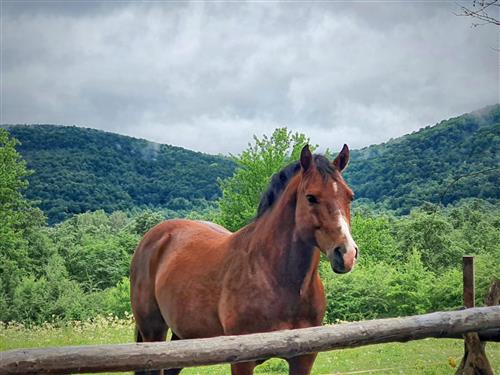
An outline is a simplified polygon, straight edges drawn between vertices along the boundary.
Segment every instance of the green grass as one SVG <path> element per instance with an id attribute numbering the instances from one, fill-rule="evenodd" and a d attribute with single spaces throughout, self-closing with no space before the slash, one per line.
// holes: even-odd
<path id="1" fill-rule="evenodd" d="M 313 369 L 313 374 L 405 374 L 409 375 L 454 374 L 455 370 L 450 366 L 449 361 L 459 363 L 463 352 L 463 341 L 448 339 L 427 339 L 406 343 L 395 343 L 374 345 L 351 349 L 339 350 L 320 353 Z M 47 324 L 40 326 L 28 328 L 21 325 L 0 326 L 0 351 L 18 348 L 27 348 L 74 345 L 105 344 L 132 342 L 134 329 L 131 320 L 121 320 L 110 318 L 99 318 L 92 322 L 75 322 L 64 325 L 57 325 Z M 261 374 L 286 374 L 288 369 L 285 360 L 273 359 L 256 368 L 255 372 Z M 185 369 L 181 374 L 192 375 L 198 374 L 207 375 L 220 375 L 229 373 L 229 365 L 219 365 L 214 366 Z M 487 343 L 487 354 L 495 372 L 500 374 L 500 343 Z"/>

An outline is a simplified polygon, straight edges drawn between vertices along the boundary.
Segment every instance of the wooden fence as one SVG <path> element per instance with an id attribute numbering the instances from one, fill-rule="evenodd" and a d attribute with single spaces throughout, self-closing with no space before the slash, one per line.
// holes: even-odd
<path id="1" fill-rule="evenodd" d="M 408 317 L 383 319 L 336 325 L 266 333 L 168 342 L 110 345 L 104 345 L 13 350 L 0 353 L 0 374 L 79 373 L 114 371 L 128 371 L 141 368 L 146 369 L 171 368 L 241 362 L 276 357 L 286 358 L 302 354 L 388 342 L 403 342 L 431 337 L 438 338 L 456 338 L 467 332 L 479 332 L 480 337 L 500 339 L 500 306 L 464 309 L 459 311 L 439 312 Z"/>

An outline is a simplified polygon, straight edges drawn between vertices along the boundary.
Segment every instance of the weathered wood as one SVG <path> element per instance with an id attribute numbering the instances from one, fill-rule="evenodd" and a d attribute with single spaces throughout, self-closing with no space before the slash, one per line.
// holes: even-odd
<path id="1" fill-rule="evenodd" d="M 500 280 L 494 277 L 491 281 L 490 287 L 485 299 L 485 305 L 487 306 L 491 306 L 498 305 L 500 302 Z"/>
<path id="2" fill-rule="evenodd" d="M 493 375 L 493 370 L 486 355 L 486 340 L 478 332 L 469 332 L 464 335 L 464 355 L 455 375 L 474 375 L 478 374 L 483 375 Z M 486 294 L 485 302 L 487 306 L 497 305 L 500 301 L 500 280 L 493 278 L 487 296 Z M 464 259 L 464 304 L 465 302 L 465 284 L 466 280 L 465 273 L 465 256 Z M 472 259 L 472 278 L 473 276 L 473 261 Z"/>
<path id="3" fill-rule="evenodd" d="M 0 374 L 73 373 L 115 371 L 125 371 L 141 368 L 149 369 L 187 367 L 223 363 L 231 363 L 275 357 L 291 357 L 301 354 L 396 341 L 403 342 L 431 337 L 439 338 L 450 337 L 468 332 L 500 327 L 500 306 L 445 312 L 439 312 L 409 317 L 374 320 L 330 326 L 239 336 L 230 336 L 207 339 L 185 340 L 170 342 L 49 348 L 45 349 L 14 350 L 0 353 Z"/>
<path id="4" fill-rule="evenodd" d="M 463 256 L 463 291 L 464 307 L 471 308 L 475 306 L 475 299 L 474 264 L 474 256 Z"/>
<path id="5" fill-rule="evenodd" d="M 485 352 L 485 343 L 482 343 L 479 338 L 477 332 L 471 332 L 464 335 L 464 341 L 465 351 L 460 366 L 457 368 L 456 375 L 494 375 L 493 371 Z"/>
<path id="6" fill-rule="evenodd" d="M 485 342 L 500 342 L 500 328 L 493 328 L 495 329 L 490 329 L 484 330 L 484 329 L 477 331 L 480 341 Z M 446 338 L 464 339 L 464 334 L 458 334 L 454 335 L 450 335 L 450 336 Z"/>

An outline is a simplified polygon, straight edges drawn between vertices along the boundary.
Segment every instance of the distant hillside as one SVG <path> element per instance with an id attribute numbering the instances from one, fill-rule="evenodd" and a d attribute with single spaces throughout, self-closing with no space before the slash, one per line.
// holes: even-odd
<path id="1" fill-rule="evenodd" d="M 227 158 L 208 155 L 180 148 L 91 129 L 45 125 L 26 126 L 17 125 L 5 126 L 21 143 L 18 149 L 35 173 L 31 176 L 27 195 L 30 199 L 39 200 L 51 223 L 60 221 L 70 215 L 91 210 L 103 209 L 109 212 L 120 209 L 130 209 L 134 207 L 167 207 L 175 210 L 191 208 L 199 200 L 213 200 L 221 194 L 215 180 L 232 175 L 235 164 Z M 346 172 L 346 178 L 355 192 L 358 202 L 372 203 L 403 213 L 425 202 L 448 204 L 471 196 L 493 201 L 500 199 L 500 104 L 436 124 L 383 144 L 352 151 L 351 162 Z"/>
<path id="2" fill-rule="evenodd" d="M 188 209 L 195 200 L 212 200 L 218 197 L 220 193 L 216 182 L 217 178 L 224 178 L 232 174 L 234 167 L 233 162 L 224 157 L 209 155 L 180 148 L 86 128 L 44 125 L 22 126 L 6 126 L 13 137 L 17 138 L 21 143 L 17 148 L 35 173 L 29 179 L 28 198 L 41 201 L 41 207 L 48 216 L 50 223 L 58 222 L 73 214 L 92 210 L 103 209 L 109 212 L 120 209 L 124 210 L 144 206 L 178 209 Z"/>
<path id="3" fill-rule="evenodd" d="M 407 213 L 411 208 L 426 202 L 449 204 L 464 198 L 475 197 L 492 201 L 500 199 L 500 105 L 494 105 L 472 113 L 444 121 L 432 127 L 428 126 L 413 133 L 385 143 L 353 151 L 350 165 L 346 173 L 346 178 L 356 192 L 356 196 L 402 213 Z"/>

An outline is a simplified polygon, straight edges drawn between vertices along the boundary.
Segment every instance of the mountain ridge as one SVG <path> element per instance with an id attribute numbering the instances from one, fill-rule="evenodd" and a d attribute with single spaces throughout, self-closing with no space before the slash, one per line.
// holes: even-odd
<path id="1" fill-rule="evenodd" d="M 40 201 L 51 223 L 58 222 L 75 213 L 102 208 L 107 211 L 137 207 L 165 207 L 173 209 L 188 209 L 221 196 L 216 180 L 233 174 L 235 164 L 229 158 L 219 155 L 211 155 L 175 146 L 95 129 L 61 125 L 37 124 L 21 125 L 0 125 L 21 142 L 17 149 L 35 172 L 29 179 L 28 198 Z M 405 214 L 412 208 L 426 202 L 449 204 L 464 198 L 476 197 L 492 201 L 500 199 L 499 186 L 499 170 L 494 166 L 500 166 L 500 104 L 496 104 L 422 128 L 409 134 L 378 144 L 352 150 L 350 165 L 345 174 L 346 179 L 356 193 L 359 203 L 373 204 Z M 488 169 L 492 171 L 475 177 L 473 185 L 465 178 L 458 183 L 454 182 L 457 177 Z M 450 191 L 446 190 L 451 184 L 455 187 Z"/>

